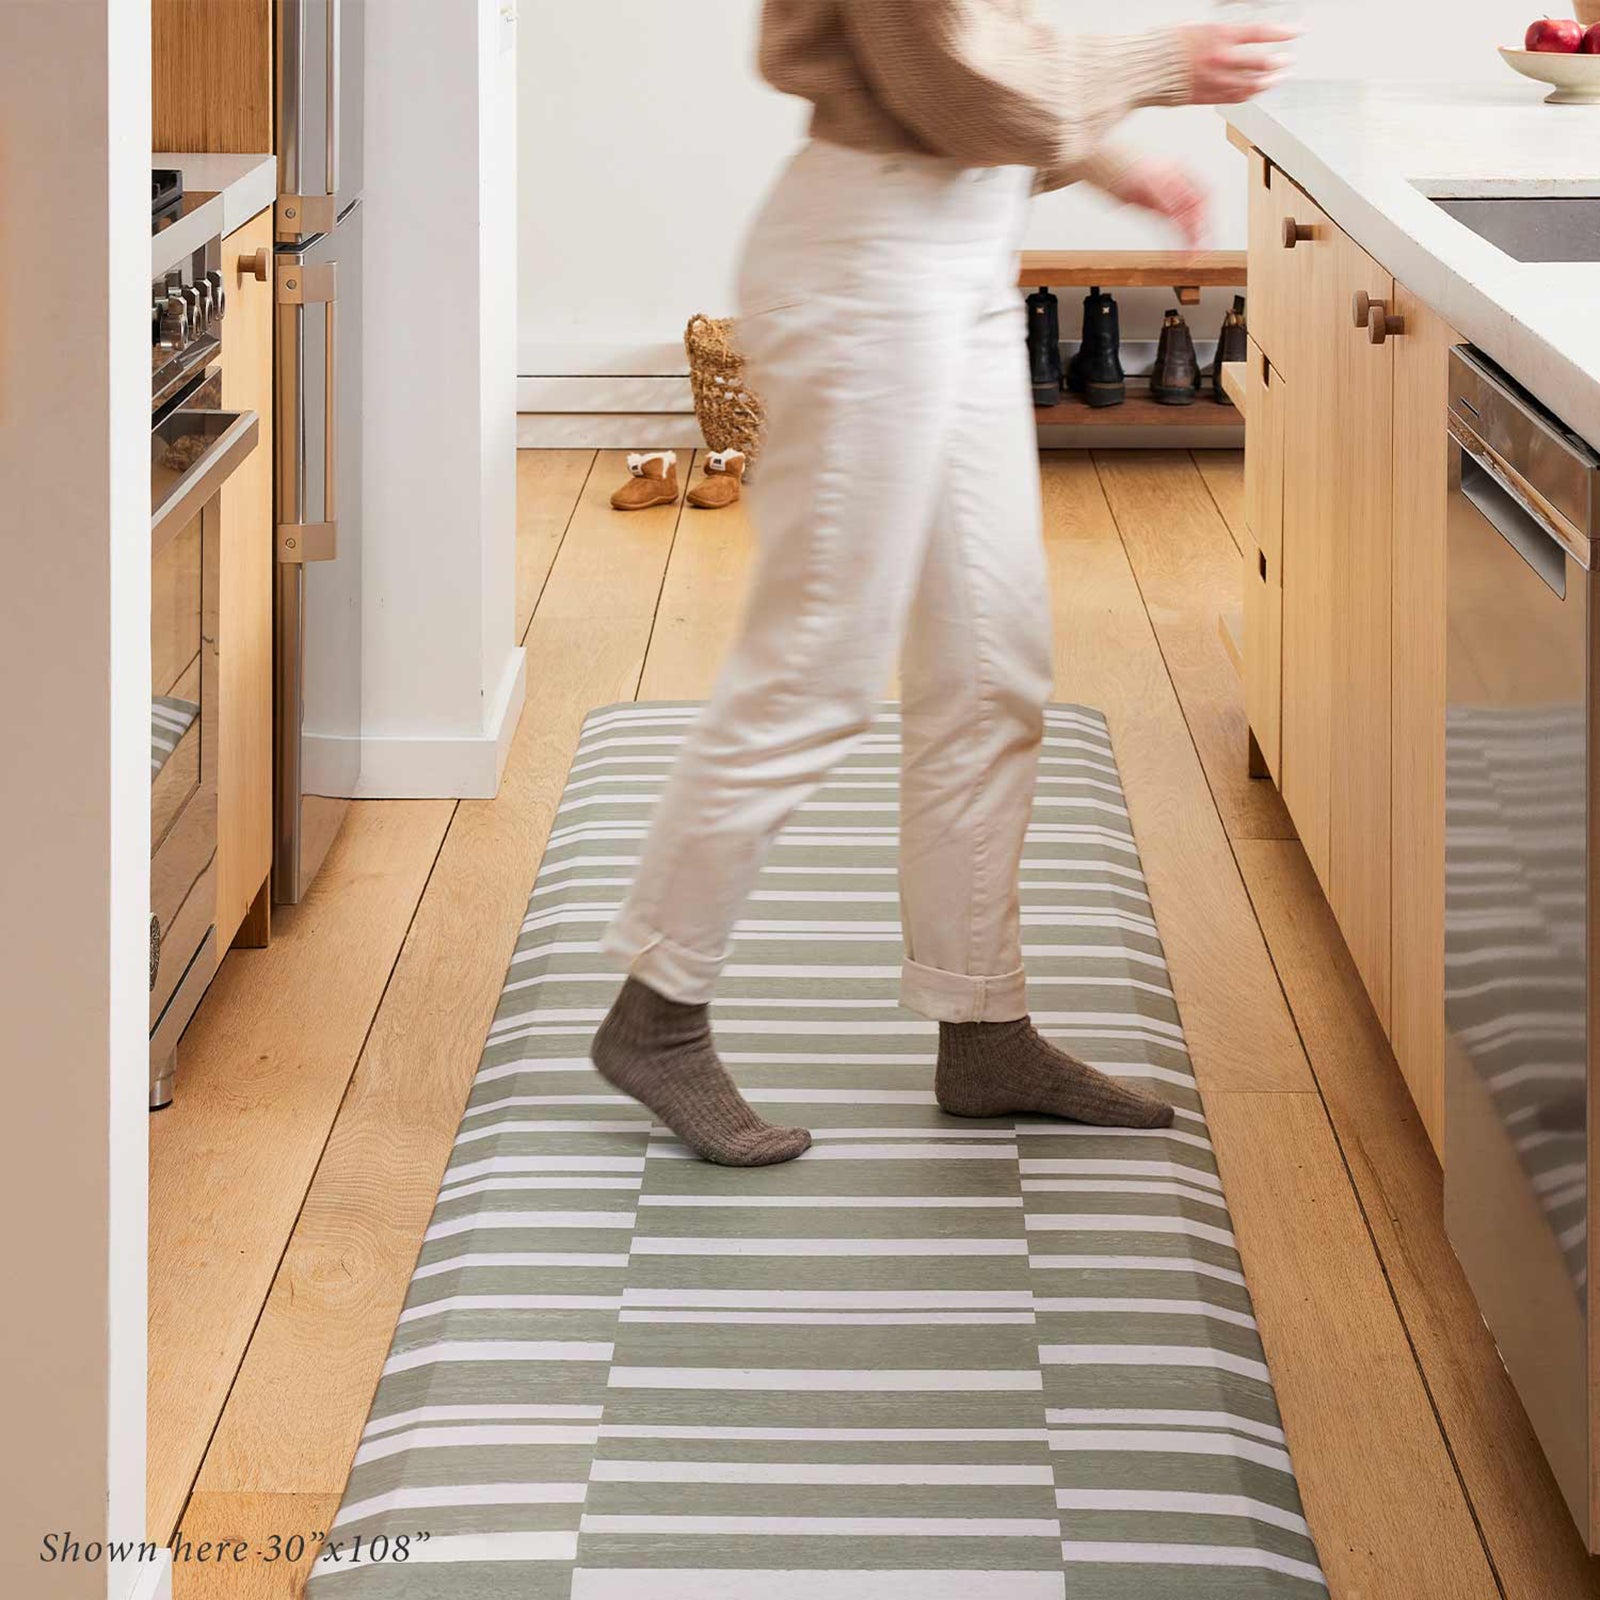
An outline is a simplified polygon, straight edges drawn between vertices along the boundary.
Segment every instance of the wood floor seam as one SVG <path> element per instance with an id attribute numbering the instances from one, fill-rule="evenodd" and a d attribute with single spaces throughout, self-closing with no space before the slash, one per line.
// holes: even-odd
<path id="1" fill-rule="evenodd" d="M 275 1281 L 291 1248 L 295 1233 L 342 1112 L 348 1100 L 350 1087 L 360 1069 L 370 1040 L 396 972 L 402 960 L 420 909 L 425 899 L 459 811 L 460 801 L 452 805 L 450 820 L 443 831 L 401 939 L 355 1056 L 336 1110 L 328 1125 L 317 1160 L 295 1214 L 294 1222 L 287 1233 L 272 1274 Z M 270 1295 L 258 1309 L 247 1340 L 207 1444 L 198 1461 L 185 1501 L 185 1511 L 204 1473 L 210 1450 L 239 1376 L 249 1358 L 250 1349 L 269 1303 Z M 234 1492 L 224 1489 L 216 1492 Z"/>

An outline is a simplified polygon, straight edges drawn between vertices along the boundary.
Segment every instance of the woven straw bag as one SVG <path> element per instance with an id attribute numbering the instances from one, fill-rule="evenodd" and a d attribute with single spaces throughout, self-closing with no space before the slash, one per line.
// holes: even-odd
<path id="1" fill-rule="evenodd" d="M 697 418 L 708 447 L 714 451 L 738 450 L 744 453 L 749 464 L 754 462 L 759 452 L 764 419 L 763 403 L 745 387 L 744 362 L 734 342 L 735 324 L 734 319 L 715 319 L 698 314 L 689 320 L 684 339 Z"/>

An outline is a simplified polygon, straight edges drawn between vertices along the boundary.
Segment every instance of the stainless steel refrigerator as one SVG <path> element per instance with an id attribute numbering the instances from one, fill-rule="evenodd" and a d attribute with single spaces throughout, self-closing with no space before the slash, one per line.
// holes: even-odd
<path id="1" fill-rule="evenodd" d="M 280 904 L 300 901 L 341 825 L 361 773 L 361 458 L 364 0 L 278 0 L 275 9 L 279 196 L 276 208 L 276 369 L 275 822 L 273 896 Z"/>

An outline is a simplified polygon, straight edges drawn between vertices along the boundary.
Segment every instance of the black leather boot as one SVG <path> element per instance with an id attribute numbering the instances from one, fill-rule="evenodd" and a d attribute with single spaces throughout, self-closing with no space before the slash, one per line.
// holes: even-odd
<path id="1" fill-rule="evenodd" d="M 1160 337 L 1156 362 L 1149 381 L 1152 400 L 1160 404 L 1177 406 L 1192 404 L 1198 394 L 1200 379 L 1199 365 L 1191 333 L 1181 314 L 1175 310 L 1167 310 Z"/>
<path id="2" fill-rule="evenodd" d="M 1113 297 L 1095 288 L 1085 300 L 1082 337 L 1079 349 L 1069 364 L 1068 385 L 1072 392 L 1080 394 L 1091 408 L 1106 408 L 1122 404 L 1126 398 L 1125 374 L 1120 360 L 1120 336 L 1118 308 Z"/>
<path id="3" fill-rule="evenodd" d="M 1230 404 L 1229 398 L 1224 390 L 1222 368 L 1226 364 L 1248 360 L 1248 338 L 1246 318 L 1246 302 L 1244 296 L 1235 296 L 1231 310 L 1226 314 L 1221 328 L 1212 378 L 1213 399 L 1219 404 Z"/>
<path id="4" fill-rule="evenodd" d="M 1034 404 L 1038 407 L 1053 406 L 1061 402 L 1063 376 L 1060 352 L 1059 301 L 1048 288 L 1040 288 L 1027 296 L 1027 343 Z"/>

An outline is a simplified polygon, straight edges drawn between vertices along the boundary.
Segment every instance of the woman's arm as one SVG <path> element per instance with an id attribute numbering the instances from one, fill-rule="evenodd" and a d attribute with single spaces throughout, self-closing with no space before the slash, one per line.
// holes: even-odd
<path id="1" fill-rule="evenodd" d="M 1024 165 L 1038 169 L 1050 188 L 1080 176 L 1110 130 L 1127 113 L 1141 106 L 1245 99 L 1267 86 L 1279 63 L 1258 46 L 1292 37 L 1282 30 L 1199 25 L 1124 36 L 1068 36 L 1040 19 L 1020 0 L 843 0 L 844 20 L 856 55 L 882 105 L 927 148 L 972 165 Z"/>
<path id="2" fill-rule="evenodd" d="M 971 165 L 1021 165 L 1049 171 L 1080 162 L 1114 123 L 1136 106 L 1184 103 L 1190 98 L 1188 50 L 1181 36 L 1170 30 L 1117 38 L 1072 38 L 1031 15 L 1026 7 L 966 0 L 844 0 L 844 20 L 855 52 L 883 106 L 927 148 Z"/>

